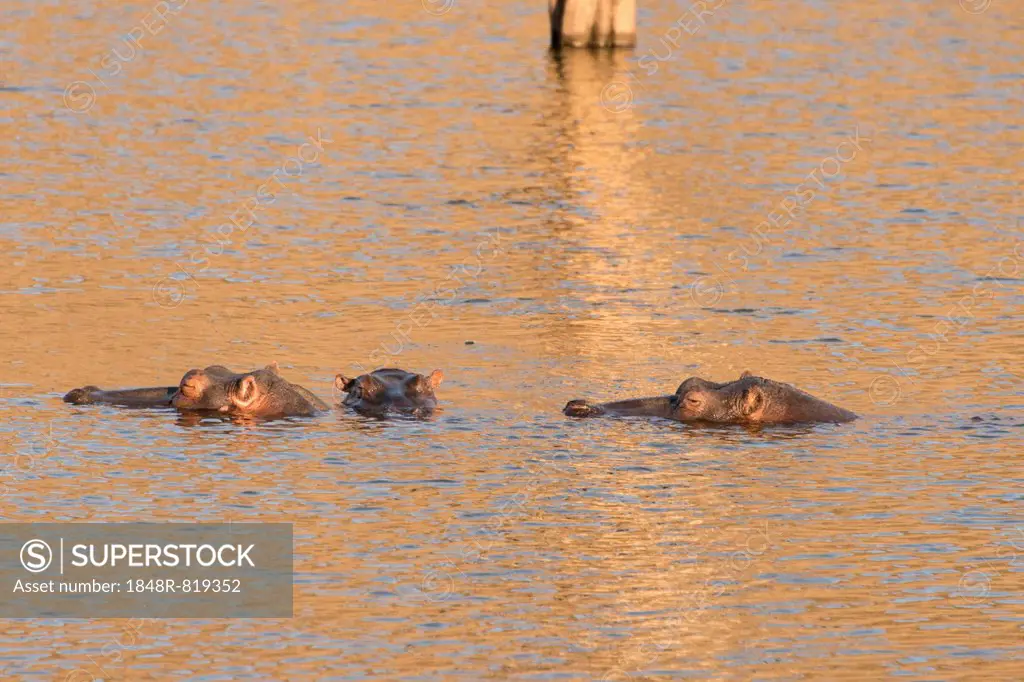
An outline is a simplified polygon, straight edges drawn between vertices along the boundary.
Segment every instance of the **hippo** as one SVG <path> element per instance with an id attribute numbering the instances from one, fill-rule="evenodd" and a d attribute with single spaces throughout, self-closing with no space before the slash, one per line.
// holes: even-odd
<path id="1" fill-rule="evenodd" d="M 391 412 L 407 413 L 416 416 L 424 416 L 430 414 L 437 406 L 435 391 L 443 379 L 443 373 L 439 370 L 435 370 L 428 376 L 408 372 L 404 370 L 392 368 L 381 368 L 354 378 L 348 378 L 339 373 L 335 378 L 335 388 L 346 394 L 341 404 L 365 414 L 379 415 Z"/>
<path id="2" fill-rule="evenodd" d="M 62 398 L 66 402 L 78 405 L 95 404 L 106 404 L 132 408 L 144 408 L 171 407 L 171 399 L 178 390 L 178 386 L 132 389 L 105 391 L 94 385 L 89 385 L 84 387 L 72 389 Z"/>
<path id="3" fill-rule="evenodd" d="M 310 416 L 328 410 L 329 406 L 307 389 L 287 381 L 280 375 L 277 363 L 273 363 L 265 368 L 239 374 L 223 366 L 215 365 L 202 369 L 192 369 L 185 374 L 178 386 L 105 391 L 93 386 L 75 389 L 64 395 L 64 401 L 75 404 L 105 404 L 138 408 L 169 407 L 190 411 L 199 410 L 269 419 L 292 416 Z"/>
<path id="4" fill-rule="evenodd" d="M 281 377 L 276 362 L 264 368 L 244 373 L 234 373 L 222 366 L 212 366 L 205 369 L 193 369 L 186 373 L 171 401 L 171 405 L 180 410 L 210 410 L 232 415 L 249 416 L 264 419 L 299 416 L 313 416 L 330 409 L 326 403 L 310 391 Z"/>
<path id="5" fill-rule="evenodd" d="M 692 376 L 681 383 L 674 395 L 632 399 L 593 405 L 584 400 L 575 400 L 568 402 L 563 411 L 569 417 L 614 416 L 653 416 L 684 422 L 696 422 L 757 425 L 764 424 L 834 423 L 849 422 L 859 417 L 849 410 L 838 407 L 787 384 L 756 376 L 746 370 L 737 381 L 716 383 Z"/>

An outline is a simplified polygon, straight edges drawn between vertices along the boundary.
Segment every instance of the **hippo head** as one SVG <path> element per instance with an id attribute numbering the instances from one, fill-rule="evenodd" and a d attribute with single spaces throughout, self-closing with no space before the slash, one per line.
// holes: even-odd
<path id="1" fill-rule="evenodd" d="M 682 421 L 704 421 L 716 423 L 734 423 L 759 421 L 758 414 L 763 407 L 763 393 L 757 385 L 748 385 L 747 379 L 753 378 L 749 372 L 744 372 L 738 381 L 723 383 L 716 383 L 697 377 L 691 377 L 682 382 L 673 398 L 673 407 L 677 412 L 675 417 Z"/>
<path id="2" fill-rule="evenodd" d="M 176 393 L 172 396 L 171 403 L 173 407 L 180 409 L 226 411 L 231 402 L 228 394 L 229 380 L 240 375 L 223 366 L 215 365 L 202 369 L 193 369 L 188 371 L 181 380 Z"/>
<path id="3" fill-rule="evenodd" d="M 824 422 L 842 422 L 854 420 L 858 415 L 808 394 L 787 384 L 755 376 L 746 370 L 738 380 L 719 384 L 696 377 L 687 378 L 678 388 L 672 399 L 672 405 L 676 418 L 682 421 L 701 421 L 717 423 L 745 424 Z"/>
<path id="4" fill-rule="evenodd" d="M 325 404 L 304 388 L 291 383 L 280 376 L 277 365 L 273 363 L 262 369 L 240 374 L 218 365 L 191 370 L 184 375 L 171 401 L 173 407 L 183 410 L 210 410 L 228 414 L 250 416 L 268 419 L 289 416 L 310 416 L 325 408 Z"/>
<path id="5" fill-rule="evenodd" d="M 339 373 L 335 379 L 335 387 L 346 394 L 341 403 L 363 412 L 380 413 L 391 411 L 409 412 L 417 415 L 428 414 L 438 405 L 435 390 L 442 383 L 443 377 L 441 370 L 435 370 L 428 376 L 408 372 L 400 369 L 383 368 L 354 378 L 348 378 Z"/>

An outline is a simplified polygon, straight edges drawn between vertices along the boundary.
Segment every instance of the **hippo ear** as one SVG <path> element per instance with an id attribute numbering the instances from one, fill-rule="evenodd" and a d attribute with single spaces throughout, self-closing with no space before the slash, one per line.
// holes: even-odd
<path id="1" fill-rule="evenodd" d="M 428 376 L 416 374 L 410 385 L 413 391 L 420 393 L 434 392 L 443 380 L 443 373 L 439 370 L 435 370 Z"/>
<path id="2" fill-rule="evenodd" d="M 749 417 L 758 413 L 765 406 L 765 397 L 762 388 L 757 385 L 753 385 L 744 390 L 742 396 L 741 409 L 744 416 Z"/>
<path id="3" fill-rule="evenodd" d="M 741 373 L 740 378 L 741 379 L 750 377 L 754 376 L 752 372 L 750 370 L 746 370 Z"/>
<path id="4" fill-rule="evenodd" d="M 264 369 L 270 372 L 277 376 L 280 376 L 278 361 L 274 361 L 267 365 Z"/>
<path id="5" fill-rule="evenodd" d="M 335 376 L 334 385 L 337 390 L 344 392 L 350 392 L 356 381 L 356 379 L 346 377 L 340 373 Z"/>
<path id="6" fill-rule="evenodd" d="M 233 404 L 237 407 L 243 409 L 247 408 L 254 403 L 258 396 L 259 390 L 256 380 L 252 375 L 246 375 L 236 384 L 232 388 L 230 398 Z"/>

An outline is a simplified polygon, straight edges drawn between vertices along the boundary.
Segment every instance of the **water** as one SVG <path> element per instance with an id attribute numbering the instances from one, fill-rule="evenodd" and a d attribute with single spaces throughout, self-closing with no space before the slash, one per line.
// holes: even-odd
<path id="1" fill-rule="evenodd" d="M 6 465 L 0 506 L 7 521 L 292 521 L 296 535 L 295 618 L 285 621 L 167 620 L 127 633 L 125 620 L 9 620 L 0 637 L 0 669 L 6 679 L 472 679 L 1019 679 L 1022 668 L 1024 525 L 1021 512 L 1021 277 L 1022 19 L 1014 3 L 727 3 L 672 42 L 661 42 L 686 9 L 642 6 L 635 54 L 547 56 L 545 3 L 370 3 L 188 4 L 130 54 L 120 37 L 139 25 L 147 5 L 9 3 L 1 69 L 4 275 L 0 283 L 0 436 Z M 217 362 L 246 370 L 278 360 L 285 376 L 330 399 L 333 374 L 384 365 L 446 373 L 435 420 L 376 422 L 347 413 L 259 425 L 187 421 L 170 412 L 68 407 L 58 396 L 87 382 L 106 387 L 174 384 L 185 370 Z M 746 369 L 796 385 L 863 415 L 856 423 L 753 431 L 628 420 L 569 421 L 558 412 L 569 398 L 609 399 L 671 392 L 685 376 L 732 379 Z M 256 195 L 275 200 L 247 217 Z"/>

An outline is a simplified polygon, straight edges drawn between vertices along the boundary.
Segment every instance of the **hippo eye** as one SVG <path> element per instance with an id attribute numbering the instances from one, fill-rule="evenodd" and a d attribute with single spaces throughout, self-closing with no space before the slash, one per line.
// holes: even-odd
<path id="1" fill-rule="evenodd" d="M 685 404 L 691 407 L 699 407 L 703 404 L 703 400 L 700 398 L 695 396 L 687 395 L 684 400 Z"/>
<path id="2" fill-rule="evenodd" d="M 363 400 L 374 400 L 377 398 L 378 388 L 374 383 L 367 381 L 365 382 L 361 382 L 354 390 L 353 395 Z"/>

